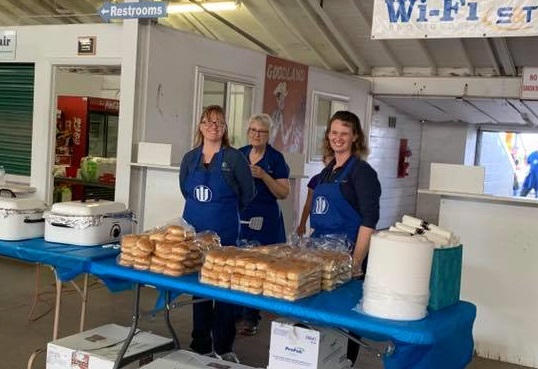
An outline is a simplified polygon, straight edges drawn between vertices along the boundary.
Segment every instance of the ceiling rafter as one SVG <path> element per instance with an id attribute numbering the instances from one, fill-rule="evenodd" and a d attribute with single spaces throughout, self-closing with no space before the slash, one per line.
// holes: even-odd
<path id="1" fill-rule="evenodd" d="M 40 6 L 46 10 L 52 17 L 57 18 L 62 18 L 62 23 L 83 23 L 83 21 L 78 18 L 75 14 L 62 14 L 58 11 L 59 5 L 56 1 L 51 2 L 51 0 L 33 0 L 40 4 Z M 67 22 L 64 22 L 63 19 L 67 20 Z M 66 9 L 63 6 L 61 7 Z"/>
<path id="2" fill-rule="evenodd" d="M 471 60 L 465 44 L 463 40 L 461 39 L 455 39 L 455 40 L 460 47 L 461 48 L 463 57 L 469 71 L 469 74 L 473 76 L 476 74 L 475 68 Z"/>
<path id="3" fill-rule="evenodd" d="M 202 35 L 206 37 L 211 38 L 218 41 L 219 41 L 223 40 L 205 24 L 193 14 L 183 14 L 180 16 Z"/>
<path id="4" fill-rule="evenodd" d="M 202 6 L 195 0 L 189 0 L 191 3 L 196 4 L 202 8 L 205 14 L 212 17 L 232 30 L 247 40 L 254 45 L 255 45 L 260 49 L 267 53 L 272 55 L 276 55 L 275 51 L 265 44 L 241 28 L 215 12 L 206 9 Z"/>
<path id="5" fill-rule="evenodd" d="M 389 58 L 391 63 L 396 70 L 397 73 L 400 77 L 403 73 L 403 67 L 394 53 L 390 48 L 388 44 L 385 40 L 375 40 L 380 46 Z M 359 0 L 352 0 L 352 3 L 359 14 L 363 21 L 366 25 L 368 29 L 371 29 L 372 25 L 370 20 L 366 16 L 360 4 Z"/>
<path id="6" fill-rule="evenodd" d="M 417 42 L 419 46 L 420 49 L 425 56 L 430 66 L 431 74 L 433 75 L 437 75 L 438 73 L 438 67 L 429 49 L 425 40 L 419 39 Z"/>
<path id="7" fill-rule="evenodd" d="M 261 4 L 257 1 L 252 2 L 248 0 L 243 0 L 242 3 L 246 7 L 248 11 L 258 24 L 264 31 L 273 41 L 278 47 L 281 55 L 288 59 L 292 59 L 291 55 L 286 49 L 273 35 L 264 24 L 265 24 L 264 19 L 257 14 L 256 8 L 255 4 Z"/>
<path id="8" fill-rule="evenodd" d="M 371 69 L 367 62 L 356 53 L 345 38 L 339 31 L 327 14 L 319 4 L 320 3 L 313 3 L 312 0 L 296 0 L 306 13 L 313 23 L 336 51 L 344 62 L 351 73 L 356 74 L 366 74 L 370 73 Z"/>
<path id="9" fill-rule="evenodd" d="M 484 37 L 483 42 L 487 53 L 493 68 L 495 72 L 498 76 L 501 76 L 501 70 L 498 62 L 495 55 L 490 39 Z"/>
<path id="10" fill-rule="evenodd" d="M 280 20 L 290 32 L 312 51 L 312 52 L 326 69 L 332 69 L 329 62 L 322 55 L 302 34 L 290 21 L 285 13 L 280 7 L 277 2 L 272 0 L 268 0 L 267 3 L 271 8 L 277 15 Z"/>
<path id="11" fill-rule="evenodd" d="M 502 37 L 500 38 L 492 38 L 493 44 L 497 52 L 497 55 L 504 71 L 505 75 L 513 76 L 517 76 L 517 69 L 515 65 L 513 57 L 508 47 L 507 43 L 506 38 Z"/>
<path id="12" fill-rule="evenodd" d="M 18 0 L 5 0 L 12 6 L 19 9 L 23 15 L 19 15 L 19 23 L 24 19 L 32 19 L 37 21 L 37 22 L 42 24 L 47 23 L 46 18 L 54 18 L 52 14 L 48 11 L 39 5 L 37 2 L 32 4 L 32 6 L 26 5 L 24 1 Z"/>
<path id="13" fill-rule="evenodd" d="M 10 7 L 1 2 L 0 3 L 0 22 L 1 22 L 5 25 L 11 26 L 16 24 L 15 20 L 19 18 L 19 15 L 14 12 L 13 11 Z"/>

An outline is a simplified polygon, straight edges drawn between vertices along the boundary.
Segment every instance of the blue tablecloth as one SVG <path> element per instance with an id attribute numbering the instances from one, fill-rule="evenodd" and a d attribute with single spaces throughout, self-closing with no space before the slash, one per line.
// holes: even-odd
<path id="1" fill-rule="evenodd" d="M 49 265 L 55 268 L 58 278 L 62 281 L 68 281 L 74 278 L 80 274 L 88 272 L 92 261 L 108 258 L 114 259 L 119 254 L 119 250 L 97 246 L 77 246 L 46 242 L 43 238 L 20 241 L 0 241 L 0 256 L 5 256 L 25 261 L 39 263 Z"/>
<path id="2" fill-rule="evenodd" d="M 133 282 L 151 285 L 160 289 L 181 292 L 257 308 L 320 325 L 336 327 L 350 330 L 367 338 L 378 340 L 391 340 L 396 348 L 393 354 L 384 358 L 385 369 L 463 369 L 471 360 L 473 352 L 472 328 L 476 313 L 475 305 L 467 302 L 461 302 L 452 307 L 430 313 L 424 320 L 407 322 L 389 320 L 372 317 L 353 310 L 362 296 L 362 281 L 353 281 L 330 292 L 324 292 L 311 297 L 292 302 L 226 289 L 199 283 L 197 273 L 177 278 L 123 267 L 116 264 L 113 258 L 91 262 L 90 273 L 99 277 L 111 287 L 122 286 L 116 282 Z"/>

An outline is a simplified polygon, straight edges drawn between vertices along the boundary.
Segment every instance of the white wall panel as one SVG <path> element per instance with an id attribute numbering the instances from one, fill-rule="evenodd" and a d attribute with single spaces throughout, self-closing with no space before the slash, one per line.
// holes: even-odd
<path id="1" fill-rule="evenodd" d="M 415 210 L 418 185 L 418 175 L 422 130 L 421 124 L 417 120 L 402 114 L 380 101 L 374 103 L 379 109 L 373 113 L 370 138 L 370 154 L 368 161 L 377 172 L 382 186 L 382 195 L 380 203 L 380 219 L 377 229 L 389 228 L 405 214 L 415 215 Z M 409 176 L 402 178 L 397 178 L 397 170 L 400 139 L 408 139 L 408 147 L 412 152 L 410 159 Z M 390 128 L 388 124 L 389 116 L 396 118 L 396 127 Z"/>

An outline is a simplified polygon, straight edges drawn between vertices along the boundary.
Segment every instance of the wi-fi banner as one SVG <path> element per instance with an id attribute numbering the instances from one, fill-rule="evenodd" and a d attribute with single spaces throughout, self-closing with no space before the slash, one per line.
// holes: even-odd
<path id="1" fill-rule="evenodd" d="M 374 0 L 374 7 L 371 39 L 439 38 L 450 38 L 532 36 L 538 35 L 538 0 L 476 0 L 472 1 L 464 0 Z"/>

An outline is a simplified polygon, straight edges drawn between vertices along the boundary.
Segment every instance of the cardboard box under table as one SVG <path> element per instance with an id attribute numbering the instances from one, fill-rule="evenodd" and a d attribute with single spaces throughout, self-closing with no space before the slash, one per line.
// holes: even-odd
<path id="1" fill-rule="evenodd" d="M 430 294 L 428 306 L 429 310 L 439 310 L 457 304 L 460 299 L 460 292 L 462 265 L 462 245 L 446 248 L 438 248 L 434 250 L 431 275 L 430 278 Z"/>
<path id="2" fill-rule="evenodd" d="M 114 324 L 109 324 L 50 342 L 47 346 L 47 352 L 46 369 L 112 369 L 130 329 Z M 146 332 L 139 332 L 134 337 L 125 354 L 124 359 L 129 364 L 121 368 L 138 368 L 152 361 L 154 353 L 160 353 L 162 355 L 173 347 L 172 340 Z"/>
<path id="3" fill-rule="evenodd" d="M 347 351 L 347 338 L 334 329 L 322 327 L 307 327 L 299 323 L 283 319 L 280 319 L 272 322 L 268 369 L 338 369 L 351 368 L 350 363 L 347 359 L 346 355 Z"/>

